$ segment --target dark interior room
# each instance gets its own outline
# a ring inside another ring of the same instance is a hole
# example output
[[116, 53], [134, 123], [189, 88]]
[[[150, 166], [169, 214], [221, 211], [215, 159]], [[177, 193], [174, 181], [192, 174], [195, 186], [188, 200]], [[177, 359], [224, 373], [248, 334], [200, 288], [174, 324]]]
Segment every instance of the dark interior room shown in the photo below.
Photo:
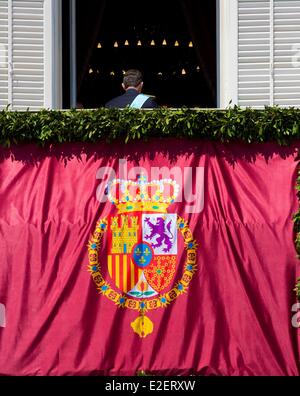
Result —
[[[198, 1], [194, 0], [156, 0], [142, 4], [136, 0], [125, 2], [103, 0], [95, 2], [77, 0], [76, 19], [77, 87], [77, 101], [80, 108], [96, 108], [104, 106], [107, 101], [116, 96], [122, 94], [121, 82], [124, 71], [133, 68], [141, 70], [144, 76], [144, 94], [154, 95], [159, 105], [174, 108], [185, 106], [211, 108], [216, 107], [216, 2], [211, 0]], [[68, 61], [64, 60], [64, 105], [68, 108]], [[65, 34], [64, 46], [68, 45], [67, 33]], [[68, 8], [65, 4], [64, 12], [68, 13]]]

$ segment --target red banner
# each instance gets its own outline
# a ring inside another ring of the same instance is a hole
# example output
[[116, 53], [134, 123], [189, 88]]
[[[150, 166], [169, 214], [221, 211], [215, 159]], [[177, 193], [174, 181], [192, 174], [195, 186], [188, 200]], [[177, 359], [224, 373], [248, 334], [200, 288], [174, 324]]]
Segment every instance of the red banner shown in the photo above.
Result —
[[79, 143], [40, 148], [32, 145], [0, 150], [0, 256], [0, 375], [133, 375], [140, 370], [160, 375], [299, 375], [299, 331], [292, 325], [293, 307], [295, 300], [293, 289], [299, 266], [295, 250], [292, 218], [298, 207], [295, 187], [297, 172], [297, 147], [280, 147], [274, 144], [250, 145], [164, 139], [145, 143], [84, 145]]

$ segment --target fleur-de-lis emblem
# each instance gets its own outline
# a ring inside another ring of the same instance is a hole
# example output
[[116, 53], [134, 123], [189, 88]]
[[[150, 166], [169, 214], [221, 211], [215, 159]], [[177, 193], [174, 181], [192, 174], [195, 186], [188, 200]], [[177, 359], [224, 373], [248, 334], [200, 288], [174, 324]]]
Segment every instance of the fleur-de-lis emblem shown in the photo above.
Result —
[[144, 257], [143, 255], [139, 260], [139, 262], [142, 266], [143, 265], [147, 262], [146, 261]]

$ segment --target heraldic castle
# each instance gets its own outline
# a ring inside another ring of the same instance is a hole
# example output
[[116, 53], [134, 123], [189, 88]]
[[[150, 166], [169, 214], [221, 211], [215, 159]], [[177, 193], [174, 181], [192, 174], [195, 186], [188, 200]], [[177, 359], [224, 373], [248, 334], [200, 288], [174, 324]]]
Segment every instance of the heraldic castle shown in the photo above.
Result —
[[138, 217], [131, 217], [123, 215], [121, 218], [119, 225], [119, 217], [113, 217], [111, 225], [112, 237], [112, 247], [111, 254], [130, 254], [133, 248], [138, 241], [138, 229], [139, 231]]

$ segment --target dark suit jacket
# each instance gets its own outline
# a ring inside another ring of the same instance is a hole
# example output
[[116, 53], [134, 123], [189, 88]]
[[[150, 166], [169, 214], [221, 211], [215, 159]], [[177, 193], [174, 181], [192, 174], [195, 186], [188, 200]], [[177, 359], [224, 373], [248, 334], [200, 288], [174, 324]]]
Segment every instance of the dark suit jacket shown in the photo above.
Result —
[[[124, 94], [117, 97], [109, 101], [105, 106], [107, 108], [125, 108], [128, 106], [130, 106], [138, 94], [138, 92], [134, 89], [128, 89]], [[142, 107], [143, 108], [157, 108], [158, 106], [156, 102], [151, 98], [148, 98]]]

